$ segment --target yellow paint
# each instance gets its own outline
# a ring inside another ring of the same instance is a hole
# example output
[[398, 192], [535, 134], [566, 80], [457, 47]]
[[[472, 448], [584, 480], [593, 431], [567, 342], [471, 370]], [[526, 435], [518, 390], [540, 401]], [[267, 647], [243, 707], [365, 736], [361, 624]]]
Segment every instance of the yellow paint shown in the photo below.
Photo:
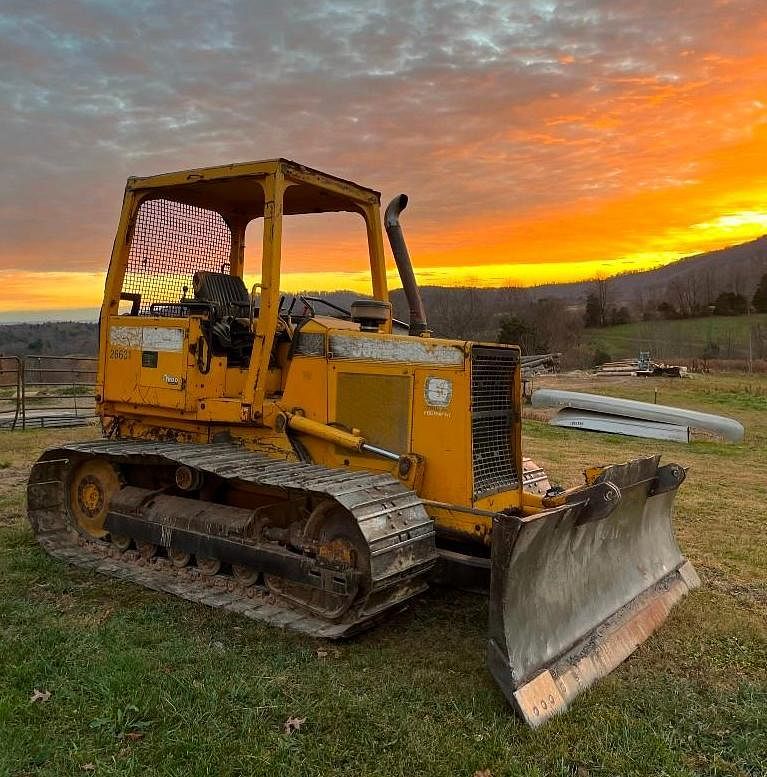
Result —
[[[318, 465], [390, 473], [431, 502], [428, 509], [442, 532], [487, 544], [490, 539], [493, 512], [508, 508], [541, 509], [542, 505], [523, 497], [521, 486], [477, 499], [473, 495], [471, 408], [471, 344], [435, 338], [415, 338], [390, 334], [390, 321], [374, 333], [359, 331], [358, 324], [325, 316], [297, 322], [279, 316], [281, 220], [287, 212], [347, 209], [361, 214], [367, 225], [370, 272], [377, 298], [388, 302], [388, 286], [382, 247], [378, 193], [280, 160], [129, 180], [106, 284], [101, 323], [99, 385], [104, 385], [98, 412], [116, 421], [124, 437], [202, 442], [230, 439], [274, 457], [295, 460], [304, 449]], [[225, 348], [216, 345], [206, 308], [193, 308], [187, 318], [117, 315], [133, 225], [142, 201], [150, 194], [219, 211], [232, 229], [231, 272], [242, 273], [242, 236], [250, 218], [264, 219], [263, 259], [258, 312], [252, 320], [253, 344], [248, 367], [230, 363]], [[521, 472], [520, 376], [518, 367], [509, 388], [518, 412], [512, 417], [511, 444], [517, 467]], [[362, 450], [363, 443], [392, 448], [411, 460], [409, 473], [396, 462]], [[210, 344], [224, 349], [209, 355]]]
[[102, 537], [106, 534], [104, 525], [111, 498], [120, 487], [119, 475], [110, 464], [104, 461], [85, 459], [75, 467], [69, 485], [69, 493], [72, 515], [78, 527], [94, 537]]
[[306, 418], [301, 415], [286, 413], [287, 427], [297, 432], [349, 450], [358, 451], [365, 442], [365, 438], [345, 431], [341, 429]]

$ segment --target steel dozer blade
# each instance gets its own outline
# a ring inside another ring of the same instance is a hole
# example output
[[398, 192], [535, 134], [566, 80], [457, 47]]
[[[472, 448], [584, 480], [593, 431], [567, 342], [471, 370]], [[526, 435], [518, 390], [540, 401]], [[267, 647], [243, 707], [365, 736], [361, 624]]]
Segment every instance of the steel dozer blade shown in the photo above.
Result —
[[605, 468], [593, 483], [568, 494], [566, 504], [528, 517], [497, 516], [493, 523], [488, 658], [489, 669], [510, 703], [528, 724], [535, 727], [567, 708], [573, 698], [624, 661], [667, 617], [672, 606], [701, 582], [691, 564], [683, 557], [673, 535], [672, 508], [676, 490], [685, 477], [684, 469], [675, 463], [659, 467], [659, 455]]

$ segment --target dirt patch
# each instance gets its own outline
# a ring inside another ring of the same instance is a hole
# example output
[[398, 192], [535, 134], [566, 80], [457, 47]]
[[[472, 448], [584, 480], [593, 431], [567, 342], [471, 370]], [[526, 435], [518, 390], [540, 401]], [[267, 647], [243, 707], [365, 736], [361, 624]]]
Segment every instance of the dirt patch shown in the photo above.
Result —
[[29, 473], [28, 467], [15, 467], [11, 466], [0, 470], [0, 490], [14, 488], [22, 484], [26, 483]]
[[740, 603], [754, 609], [767, 610], [767, 583], [759, 581], [747, 581], [738, 579], [712, 566], [698, 563], [697, 569], [705, 586], [722, 593], [729, 595]]

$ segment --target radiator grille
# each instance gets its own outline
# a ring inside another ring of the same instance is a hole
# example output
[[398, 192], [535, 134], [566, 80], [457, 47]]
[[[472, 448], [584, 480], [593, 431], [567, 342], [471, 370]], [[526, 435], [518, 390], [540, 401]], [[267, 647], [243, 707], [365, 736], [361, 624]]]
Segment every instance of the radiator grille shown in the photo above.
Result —
[[138, 314], [148, 316], [152, 303], [177, 303], [192, 296], [194, 272], [201, 270], [217, 273], [229, 271], [231, 233], [222, 216], [214, 211], [163, 199], [145, 201], [140, 207], [133, 231], [123, 287], [123, 294], [139, 295]]
[[475, 499], [505, 490], [518, 488], [519, 482], [513, 447], [512, 422], [514, 409], [513, 404], [513, 380], [518, 361], [518, 352], [507, 349], [473, 345], [471, 386], [472, 394], [472, 437], [473, 491]]

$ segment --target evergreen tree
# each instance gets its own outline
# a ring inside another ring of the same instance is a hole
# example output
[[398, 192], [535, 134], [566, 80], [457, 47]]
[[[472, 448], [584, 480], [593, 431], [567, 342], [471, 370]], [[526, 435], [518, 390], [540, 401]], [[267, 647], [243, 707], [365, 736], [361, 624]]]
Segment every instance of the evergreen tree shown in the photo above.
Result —
[[767, 313], [767, 273], [764, 273], [761, 277], [753, 297], [752, 303], [755, 311], [761, 313]]
[[587, 296], [584, 320], [585, 327], [590, 328], [594, 328], [602, 326], [602, 309], [599, 298], [596, 294], [592, 293]]
[[533, 328], [529, 322], [513, 314], [502, 318], [497, 340], [499, 343], [519, 345], [525, 353], [528, 339], [534, 332]]
[[631, 315], [629, 310], [625, 305], [620, 307], [614, 307], [610, 309], [609, 316], [609, 321], [611, 326], [629, 323], [631, 322]]
[[731, 316], [742, 315], [746, 313], [748, 304], [746, 299], [743, 295], [733, 292], [723, 292], [716, 298], [714, 314], [718, 315]]
[[670, 320], [679, 318], [679, 314], [672, 304], [667, 301], [663, 301], [656, 307], [661, 319]]

